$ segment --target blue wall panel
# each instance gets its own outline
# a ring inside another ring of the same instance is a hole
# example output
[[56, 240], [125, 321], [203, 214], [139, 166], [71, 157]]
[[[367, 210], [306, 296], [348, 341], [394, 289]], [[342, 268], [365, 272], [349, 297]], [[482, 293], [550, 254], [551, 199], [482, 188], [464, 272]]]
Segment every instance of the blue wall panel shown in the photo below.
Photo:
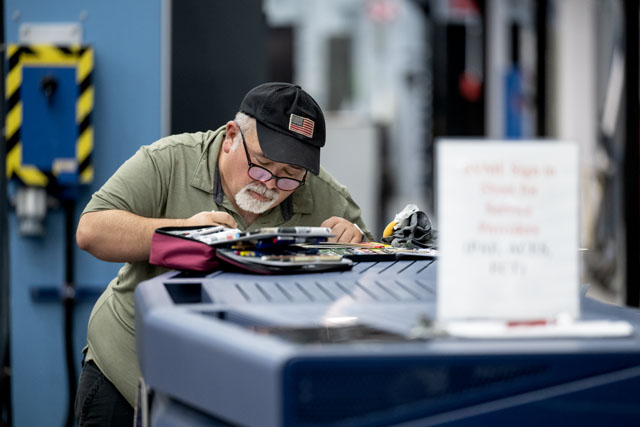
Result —
[[[5, 40], [9, 43], [18, 42], [18, 27], [23, 23], [82, 23], [84, 42], [93, 45], [95, 53], [94, 77], [95, 103], [93, 118], [95, 145], [93, 156], [95, 172], [94, 184], [81, 189], [75, 221], [92, 194], [140, 145], [149, 144], [161, 136], [161, 1], [153, 0], [138, 1], [58, 0], [6, 0], [5, 5]], [[46, 236], [39, 238], [24, 238], [19, 235], [16, 216], [11, 212], [10, 220], [11, 346], [13, 415], [14, 426], [62, 425], [65, 420], [67, 399], [63, 339], [63, 312], [61, 303], [33, 303], [29, 293], [31, 286], [47, 284], [60, 285], [64, 278], [64, 215], [60, 209], [52, 209], [45, 220]], [[103, 289], [121, 265], [102, 262], [76, 248], [76, 262], [75, 275], [78, 286], [88, 286]], [[92, 303], [82, 303], [76, 307], [75, 340], [79, 371], [80, 351], [86, 341], [86, 327]]]

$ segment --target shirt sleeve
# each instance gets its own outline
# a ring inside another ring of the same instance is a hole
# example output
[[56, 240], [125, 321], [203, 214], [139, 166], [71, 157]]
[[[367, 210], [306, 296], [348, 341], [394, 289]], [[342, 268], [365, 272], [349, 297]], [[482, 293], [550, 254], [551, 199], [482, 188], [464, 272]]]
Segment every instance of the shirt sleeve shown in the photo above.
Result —
[[[124, 163], [120, 167], [92, 197], [83, 213], [107, 210], [121, 210], [128, 211], [143, 217], [160, 217], [166, 202], [166, 181], [163, 177], [171, 175], [170, 164], [164, 165], [164, 169], [158, 166], [158, 159], [154, 158], [146, 147], [141, 147], [133, 156]], [[168, 165], [169, 170], [165, 169]]]

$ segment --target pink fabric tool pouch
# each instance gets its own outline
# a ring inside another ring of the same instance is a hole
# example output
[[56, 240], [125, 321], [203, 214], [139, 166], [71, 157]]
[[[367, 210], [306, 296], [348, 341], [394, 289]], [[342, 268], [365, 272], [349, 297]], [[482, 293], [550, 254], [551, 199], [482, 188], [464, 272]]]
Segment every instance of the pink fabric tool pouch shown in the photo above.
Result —
[[192, 239], [169, 233], [167, 231], [187, 230], [201, 227], [165, 227], [156, 229], [152, 237], [151, 248], [149, 260], [150, 264], [161, 266], [173, 269], [199, 271], [210, 271], [218, 268], [219, 264], [216, 258], [216, 249], [208, 244]]

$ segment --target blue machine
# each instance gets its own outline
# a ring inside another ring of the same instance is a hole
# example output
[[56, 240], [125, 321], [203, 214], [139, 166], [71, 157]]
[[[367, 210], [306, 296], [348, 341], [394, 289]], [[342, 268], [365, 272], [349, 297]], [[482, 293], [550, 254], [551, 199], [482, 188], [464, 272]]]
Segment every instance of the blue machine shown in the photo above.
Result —
[[[640, 415], [640, 338], [637, 334], [625, 338], [486, 340], [469, 340], [440, 336], [413, 338], [416, 326], [435, 315], [437, 262], [433, 261], [402, 261], [379, 263], [357, 263], [352, 271], [309, 275], [261, 276], [224, 272], [201, 276], [173, 271], [140, 284], [136, 290], [136, 335], [138, 352], [145, 385], [154, 392], [148, 413], [154, 426], [177, 424], [190, 425], [302, 426], [473, 425], [542, 425], [566, 423], [582, 425], [637, 425]], [[582, 296], [582, 319], [626, 320], [640, 331], [640, 311], [610, 306]]]
[[[90, 46], [76, 45], [24, 44], [9, 44], [6, 52], [8, 68], [5, 98], [7, 102], [5, 131], [7, 176], [17, 182], [15, 186], [16, 214], [20, 222], [19, 231], [25, 237], [43, 237], [48, 196], [53, 196], [59, 200], [65, 214], [64, 233], [64, 283], [31, 286], [31, 294], [34, 302], [62, 302], [64, 307], [64, 343], [68, 390], [66, 426], [74, 423], [73, 401], [76, 391], [76, 366], [73, 341], [74, 309], [76, 297], [74, 255], [75, 201], [79, 194], [78, 186], [92, 182], [93, 172], [90, 157], [93, 147], [93, 131], [91, 120], [93, 105], [93, 51]], [[83, 289], [78, 295], [96, 293]]]

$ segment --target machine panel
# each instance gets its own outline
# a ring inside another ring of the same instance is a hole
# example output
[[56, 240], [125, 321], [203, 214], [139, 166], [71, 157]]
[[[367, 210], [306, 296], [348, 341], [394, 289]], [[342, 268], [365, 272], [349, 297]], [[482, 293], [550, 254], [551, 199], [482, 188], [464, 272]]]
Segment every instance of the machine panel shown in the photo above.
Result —
[[[485, 340], [419, 335], [416, 328], [435, 318], [437, 261], [358, 262], [351, 271], [301, 275], [260, 276], [218, 271], [208, 275], [172, 272], [140, 284], [136, 292], [137, 344], [144, 381], [166, 402], [172, 400], [200, 415], [205, 414], [218, 422], [254, 426], [351, 426], [455, 424], [522, 420], [535, 412], [537, 421], [582, 420], [588, 424], [599, 418], [624, 422], [640, 417], [640, 396], [630, 390], [640, 385], [640, 341], [636, 335], [625, 338]], [[582, 297], [582, 318], [627, 320], [638, 330], [640, 316], [637, 310], [613, 307]]]

